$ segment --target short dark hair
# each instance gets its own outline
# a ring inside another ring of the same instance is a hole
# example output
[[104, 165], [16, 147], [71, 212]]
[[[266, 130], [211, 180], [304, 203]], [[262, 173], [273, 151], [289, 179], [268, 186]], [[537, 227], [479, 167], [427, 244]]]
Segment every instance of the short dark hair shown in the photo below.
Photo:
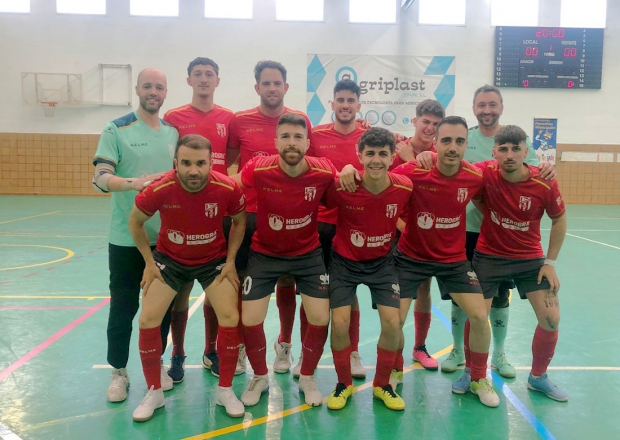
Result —
[[257, 85], [260, 81], [260, 77], [263, 70], [268, 68], [275, 69], [279, 70], [281, 73], [284, 81], [286, 84], [287, 76], [287, 71], [285, 67], [280, 63], [275, 61], [269, 60], [260, 60], [256, 65], [254, 69], [254, 74]]
[[487, 84], [485, 85], [480, 87], [475, 91], [473, 99], [473, 103], [475, 103], [476, 98], [478, 94], [483, 93], [493, 92], [497, 94], [498, 95], [500, 99], [500, 103], [503, 103], [503, 99], [500, 89], [492, 85]]
[[429, 114], [437, 117], [441, 119], [445, 118], [445, 110], [439, 101], [430, 99], [426, 99], [418, 104], [416, 107], [416, 119], [424, 115]]
[[509, 143], [516, 145], [526, 141], [527, 135], [523, 129], [515, 125], [507, 125], [500, 128], [494, 137], [494, 141], [496, 145], [500, 145], [504, 144]]
[[363, 151], [365, 147], [376, 147], [380, 148], [387, 145], [389, 148], [391, 153], [395, 153], [395, 138], [392, 132], [386, 129], [379, 127], [372, 127], [365, 132], [359, 139], [357, 144], [359, 153]]
[[199, 65], [212, 66], [215, 72], [219, 77], [219, 67], [217, 63], [211, 59], [210, 58], [202, 57], [198, 57], [191, 61], [187, 69], [188, 73], [188, 76], [191, 76], [191, 73], [194, 67]]
[[307, 133], [308, 128], [307, 123], [305, 118], [299, 114], [295, 113], [285, 113], [281, 115], [278, 121], [277, 126], [278, 127], [285, 124], [295, 125], [303, 127]]
[[357, 98], [359, 99], [361, 94], [361, 90], [359, 86], [352, 80], [348, 79], [342, 79], [335, 84], [334, 91], [334, 97], [337, 92], [344, 90], [350, 91], [356, 94]]
[[212, 146], [210, 141], [203, 136], [194, 134], [190, 134], [182, 137], [178, 140], [175, 150], [174, 157], [176, 159], [178, 155], [178, 151], [181, 146], [185, 146], [192, 149], [196, 150], [200, 150], [205, 149], [212, 153]]
[[466, 130], [468, 130], [468, 126], [466, 121], [463, 117], [457, 116], [447, 116], [442, 119], [438, 124], [436, 130], [436, 135], [438, 138], [438, 134], [441, 126], [445, 124], [450, 125], [460, 125], [464, 126]]

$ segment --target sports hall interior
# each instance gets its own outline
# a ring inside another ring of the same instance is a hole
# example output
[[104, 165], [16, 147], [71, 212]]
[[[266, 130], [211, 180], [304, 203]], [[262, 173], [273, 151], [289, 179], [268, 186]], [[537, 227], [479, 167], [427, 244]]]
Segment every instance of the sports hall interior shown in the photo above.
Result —
[[[106, 326], [109, 302], [107, 253], [110, 200], [92, 189], [93, 157], [103, 125], [135, 109], [139, 100], [122, 85], [127, 79], [133, 84], [142, 68], [155, 67], [167, 74], [168, 94], [161, 112], [190, 102], [192, 89], [186, 84], [188, 62], [201, 55], [219, 63], [221, 80], [214, 102], [235, 112], [257, 106], [259, 101], [254, 90], [253, 67], [261, 59], [278, 60], [289, 70], [285, 106], [305, 111], [308, 101], [306, 68], [309, 54], [395, 55], [400, 56], [456, 56], [456, 90], [451, 113], [465, 117], [470, 125], [478, 123], [472, 113], [472, 95], [479, 86], [493, 82], [495, 28], [491, 20], [492, 0], [465, 0], [465, 24], [453, 25], [420, 23], [421, 0], [403, 9], [400, 0], [369, 0], [366, 9], [396, 7], [396, 23], [351, 23], [348, 0], [324, 0], [321, 21], [289, 21], [276, 18], [276, 0], [249, 0], [253, 6], [251, 19], [205, 18], [205, 0], [179, 0], [177, 16], [167, 17], [131, 14], [130, 0], [105, 0], [105, 14], [59, 14], [55, 0], [29, 0], [29, 12], [0, 12], [0, 247], [0, 440], [61, 439], [318, 439], [339, 437], [365, 439], [551, 439], [620, 438], [616, 415], [620, 377], [618, 325], [620, 270], [620, 142], [616, 134], [620, 93], [620, 0], [607, 0], [601, 89], [580, 90], [503, 88], [504, 110], [500, 123], [519, 125], [532, 137], [534, 117], [557, 118], [557, 178], [567, 207], [568, 231], [557, 265], [562, 316], [558, 347], [549, 372], [571, 396], [564, 404], [527, 391], [526, 386], [531, 357], [531, 339], [536, 320], [530, 306], [514, 293], [506, 347], [518, 377], [508, 380], [488, 370], [501, 401], [499, 408], [484, 408], [473, 395], [454, 396], [449, 389], [459, 373], [428, 372], [412, 361], [412, 315], [405, 326], [406, 373], [401, 394], [408, 405], [404, 412], [391, 412], [371, 398], [379, 320], [364, 286], [358, 289], [361, 312], [360, 354], [369, 370], [367, 380], [356, 380], [352, 403], [339, 413], [304, 405], [291, 375], [271, 375], [270, 397], [248, 411], [242, 420], [229, 418], [213, 401], [217, 379], [202, 368], [203, 324], [201, 291], [192, 291], [186, 341], [187, 367], [185, 380], [166, 395], [166, 409], [144, 425], [132, 422], [131, 413], [142, 397], [145, 386], [137, 348], [137, 316], [128, 368], [132, 381], [128, 400], [120, 404], [107, 403], [104, 395], [110, 371], [106, 363]], [[50, 118], [34, 96], [25, 73], [79, 74], [89, 95], [79, 104], [60, 101]], [[451, 351], [450, 304], [440, 300], [436, 282], [432, 282], [433, 316], [427, 347], [439, 360]], [[530, 26], [560, 27], [562, 7], [583, 2], [564, 0], [515, 1], [537, 19]], [[337, 381], [328, 344], [315, 376], [324, 395], [328, 395]], [[274, 356], [269, 343], [278, 335], [277, 311], [273, 300], [265, 323], [268, 345], [268, 365]], [[119, 83], [98, 80], [106, 68], [118, 73]], [[233, 387], [239, 395], [251, 373], [235, 378]], [[542, 222], [543, 249], [548, 244], [550, 220]], [[293, 353], [299, 355], [299, 324], [295, 324]], [[162, 2], [146, 2], [147, 10]], [[298, 8], [306, 7], [306, 0], [297, 0]]]

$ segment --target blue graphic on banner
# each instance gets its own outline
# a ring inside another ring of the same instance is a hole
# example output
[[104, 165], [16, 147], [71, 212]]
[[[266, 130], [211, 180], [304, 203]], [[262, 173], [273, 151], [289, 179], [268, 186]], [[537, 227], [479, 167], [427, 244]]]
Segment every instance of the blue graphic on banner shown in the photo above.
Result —
[[455, 58], [454, 56], [435, 56], [431, 61], [424, 74], [427, 75], [446, 75]]
[[545, 118], [534, 118], [534, 128], [533, 145], [536, 155], [540, 161], [550, 162], [551, 164], [555, 165], [556, 160], [557, 132], [557, 119]]

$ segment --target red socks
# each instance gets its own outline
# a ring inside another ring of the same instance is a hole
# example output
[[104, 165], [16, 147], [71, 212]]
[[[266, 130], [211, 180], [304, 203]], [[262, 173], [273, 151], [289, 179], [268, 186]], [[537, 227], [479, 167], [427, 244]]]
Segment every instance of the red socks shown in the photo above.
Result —
[[393, 366], [394, 366], [397, 353], [397, 351], [389, 351], [377, 346], [377, 359], [376, 372], [375, 377], [373, 382], [373, 386], [382, 388], [387, 385], [388, 385]]
[[432, 313], [418, 312], [414, 312], [415, 338], [414, 349], [424, 345], [427, 337], [431, 322]]
[[471, 380], [476, 382], [485, 377], [486, 377], [487, 364], [488, 358], [488, 353], [481, 353], [470, 351], [470, 360], [471, 364], [470, 368]]
[[302, 346], [307, 332], [308, 324], [307, 315], [306, 317], [305, 311], [302, 304], [300, 307], [299, 311], [300, 323], [300, 339], [302, 344]]
[[276, 286], [276, 303], [279, 311], [280, 325], [280, 333], [278, 341], [282, 343], [291, 343], [292, 332], [295, 318], [296, 302], [295, 294], [296, 290], [295, 286], [288, 287]]
[[399, 348], [396, 352], [394, 366], [393, 364], [393, 369], [397, 370], [398, 371], [403, 371], [404, 369], [404, 363], [403, 352], [403, 348]]
[[351, 344], [345, 348], [341, 350], [337, 351], [332, 348], [332, 352], [336, 371], [338, 379], [338, 382], [343, 383], [346, 387], [353, 384], [351, 372], [350, 358], [352, 350]]
[[239, 346], [240, 342], [239, 340], [237, 327], [225, 327], [219, 326], [218, 333], [218, 345], [219, 369], [219, 386], [224, 387], [231, 387], [237, 363]]
[[246, 353], [252, 367], [255, 375], [264, 375], [268, 374], [268, 370], [266, 362], [266, 340], [263, 325], [262, 323], [255, 326], [243, 326], [244, 335], [244, 339], [246, 347]]
[[305, 376], [312, 376], [320, 360], [328, 334], [328, 326], [316, 326], [308, 323], [307, 332], [303, 342], [302, 351], [303, 357], [301, 369], [300, 373]]
[[470, 330], [470, 324], [469, 320], [466, 320], [464, 328], [464, 351], [466, 362], [466, 367], [471, 367], [470, 356], [469, 342]]
[[162, 344], [160, 330], [160, 326], [146, 329], [139, 329], [139, 347], [140, 357], [142, 362], [143, 370], [147, 385], [147, 390], [152, 387], [156, 390], [161, 388], [161, 371], [160, 360], [162, 352]]
[[558, 338], [558, 330], [550, 331], [544, 329], [538, 325], [536, 328], [533, 339], [532, 346], [533, 360], [531, 372], [533, 376], [540, 376], [545, 373], [554, 353]]
[[352, 351], [357, 352], [359, 351], [358, 347], [359, 343], [360, 333], [360, 310], [351, 310], [349, 332], [350, 343]]
[[185, 356], [184, 345], [184, 341], [186, 329], [188, 318], [188, 309], [184, 309], [186, 310], [176, 312], [174, 311], [171, 312], [171, 334], [173, 345], [172, 356], [178, 355]]
[[205, 349], [204, 354], [208, 354], [216, 349], [216, 344], [218, 332], [218, 322], [216, 314], [213, 308], [205, 303], [203, 307], [205, 322]]

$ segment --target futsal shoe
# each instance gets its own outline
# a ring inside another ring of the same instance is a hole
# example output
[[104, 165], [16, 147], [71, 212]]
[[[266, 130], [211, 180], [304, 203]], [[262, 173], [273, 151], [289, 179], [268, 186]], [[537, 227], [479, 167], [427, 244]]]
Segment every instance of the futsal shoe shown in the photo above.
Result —
[[442, 372], [450, 373], [456, 371], [458, 367], [465, 364], [465, 357], [463, 351], [455, 348], [453, 348], [448, 356], [441, 364], [441, 368]]
[[395, 391], [398, 385], [402, 385], [404, 377], [404, 375], [403, 371], [400, 371], [393, 369], [390, 375], [390, 377], [389, 382], [393, 389]]
[[246, 354], [245, 345], [241, 344], [239, 347], [238, 359], [237, 362], [234, 375], [237, 376], [245, 373], [247, 368], [246, 359]]
[[219, 359], [217, 355], [216, 351], [212, 351], [209, 353], [203, 355], [203, 368], [211, 370], [212, 376], [219, 377]]
[[353, 390], [353, 385], [346, 386], [345, 384], [339, 382], [336, 386], [335, 390], [331, 393], [327, 400], [327, 405], [329, 409], [334, 410], [340, 410], [345, 407], [346, 404], [349, 397], [351, 397]]
[[551, 382], [548, 378], [546, 373], [538, 377], [533, 376], [530, 371], [527, 388], [531, 390], [540, 392], [544, 394], [548, 397], [554, 400], [562, 402], [568, 401], [569, 398], [567, 394]]
[[163, 364], [163, 360], [160, 360], [161, 367], [160, 369], [160, 373], [161, 389], [164, 391], [169, 391], [173, 389], [173, 380], [167, 373], [166, 369]]
[[165, 401], [162, 389], [154, 390], [152, 385], [138, 407], [133, 411], [133, 420], [136, 422], [144, 422], [150, 420], [153, 416], [155, 410], [164, 406], [165, 405]]
[[225, 408], [226, 412], [230, 417], [237, 418], [243, 417], [245, 413], [245, 409], [244, 405], [237, 397], [234, 393], [231, 387], [224, 387], [218, 386], [217, 396], [216, 400], [216, 404]]
[[280, 342], [277, 339], [274, 343], [274, 349], [276, 353], [276, 357], [273, 366], [274, 372], [281, 374], [288, 373], [291, 367], [292, 360], [292, 356], [291, 351], [292, 344]]
[[358, 352], [354, 351], [355, 352], [351, 352], [350, 358], [351, 374], [353, 378], [362, 379], [366, 378], [366, 368], [362, 365], [362, 361], [360, 356]]
[[426, 370], [433, 371], [438, 371], [438, 364], [437, 360], [432, 357], [428, 352], [425, 345], [421, 345], [413, 350], [413, 359], [421, 364]]
[[470, 368], [466, 367], [463, 371], [463, 373], [459, 379], [452, 384], [452, 392], [456, 394], [463, 394], [467, 393], [470, 389], [471, 381]]
[[172, 379], [173, 383], [179, 383], [183, 381], [184, 377], [184, 367], [186, 356], [176, 354], [171, 359], [171, 363], [170, 367], [167, 372], [168, 376]]
[[107, 390], [106, 395], [108, 401], [114, 403], [122, 402], [127, 399], [130, 382], [127, 372], [126, 368], [122, 368], [120, 369], [113, 369], [111, 376], [111, 382]]
[[389, 409], [396, 411], [401, 411], [405, 409], [405, 403], [403, 399], [395, 392], [390, 384], [388, 384], [382, 388], [380, 387], [373, 387], [373, 397], [384, 402], [385, 406]]
[[316, 386], [316, 383], [313, 376], [308, 376], [300, 375], [299, 382], [299, 391], [304, 394], [305, 402], [307, 404], [310, 406], [319, 406], [322, 404], [323, 396]]
[[483, 378], [478, 381], [472, 381], [470, 385], [470, 391], [474, 394], [478, 395], [481, 403], [486, 406], [491, 407], [495, 407], [499, 406], [500, 400], [487, 378]]
[[509, 378], [516, 378], [516, 370], [506, 359], [505, 353], [494, 353], [492, 357], [491, 368], [497, 370], [502, 377]]
[[242, 403], [246, 406], [253, 406], [257, 404], [260, 400], [262, 394], [268, 392], [269, 387], [269, 383], [267, 375], [261, 376], [255, 375], [249, 382], [241, 396]]
[[301, 372], [300, 374], [303, 359], [303, 355], [301, 352], [298, 361], [298, 362], [296, 365], [293, 369], [293, 376], [295, 379], [299, 379]]

